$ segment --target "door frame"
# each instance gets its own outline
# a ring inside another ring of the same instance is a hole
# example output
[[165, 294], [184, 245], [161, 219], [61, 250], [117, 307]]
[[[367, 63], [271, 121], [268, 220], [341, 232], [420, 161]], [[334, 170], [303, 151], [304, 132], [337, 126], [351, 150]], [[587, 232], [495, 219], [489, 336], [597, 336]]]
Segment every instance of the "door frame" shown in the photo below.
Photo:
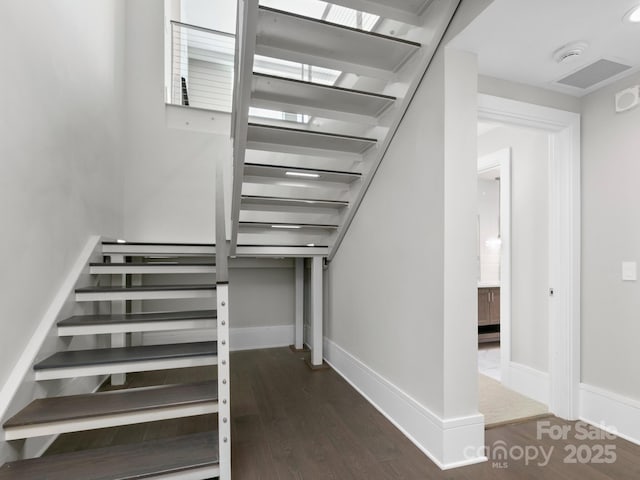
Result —
[[478, 98], [478, 119], [540, 129], [549, 132], [549, 288], [554, 290], [549, 302], [549, 412], [565, 419], [572, 420], [578, 419], [579, 407], [580, 360], [580, 283], [581, 234], [580, 149], [580, 114], [488, 95], [480, 94]]

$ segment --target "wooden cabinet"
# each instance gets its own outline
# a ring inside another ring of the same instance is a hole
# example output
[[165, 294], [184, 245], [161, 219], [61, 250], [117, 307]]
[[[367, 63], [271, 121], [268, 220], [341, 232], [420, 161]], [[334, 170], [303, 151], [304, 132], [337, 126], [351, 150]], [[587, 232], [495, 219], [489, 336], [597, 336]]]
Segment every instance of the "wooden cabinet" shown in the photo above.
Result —
[[480, 343], [485, 342], [499, 341], [500, 337], [500, 287], [478, 288], [478, 338]]

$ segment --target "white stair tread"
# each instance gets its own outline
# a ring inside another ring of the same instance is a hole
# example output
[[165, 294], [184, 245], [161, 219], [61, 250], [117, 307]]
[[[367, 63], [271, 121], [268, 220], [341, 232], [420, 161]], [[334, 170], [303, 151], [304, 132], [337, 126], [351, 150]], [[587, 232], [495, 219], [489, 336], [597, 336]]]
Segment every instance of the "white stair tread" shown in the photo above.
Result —
[[350, 153], [355, 154], [361, 154], [377, 143], [377, 139], [336, 134], [335, 133], [321, 132], [260, 124], [250, 123], [248, 127], [247, 139], [248, 143], [247, 148], [252, 148], [252, 144], [282, 145], [307, 149], [325, 150]]
[[[354, 172], [343, 172], [331, 170], [310, 169], [298, 167], [291, 167], [272, 165], [245, 163], [244, 172], [244, 176], [257, 176], [281, 179], [286, 179], [307, 180], [317, 182], [351, 183], [361, 178], [361, 174]], [[306, 177], [290, 176], [287, 172], [300, 175], [306, 175]]]
[[140, 480], [173, 475], [171, 479], [193, 471], [210, 471], [213, 475], [199, 478], [209, 478], [217, 476], [218, 460], [218, 432], [206, 432], [196, 434], [146, 442], [129, 444], [97, 449], [92, 449], [7, 463], [0, 468], [0, 480]]
[[[258, 229], [271, 229], [275, 230], [280, 227], [284, 230], [290, 230], [292, 231], [310, 229], [317, 230], [315, 229], [324, 230], [335, 230], [340, 226], [331, 224], [314, 224], [296, 223], [292, 223], [262, 222], [252, 222], [240, 221], [239, 226], [243, 229], [255, 228]], [[290, 226], [291, 228], [286, 228]]]
[[216, 286], [211, 284], [189, 285], [182, 284], [178, 285], [153, 285], [122, 287], [104, 286], [76, 288], [76, 301], [140, 300], [149, 299], [167, 299], [190, 298], [208, 298], [215, 295]]
[[343, 70], [352, 66], [352, 71], [357, 70], [357, 64], [382, 72], [395, 72], [413, 54], [420, 48], [420, 44], [374, 33], [359, 30], [262, 6], [259, 8], [256, 45], [256, 54], [294, 61], [300, 61], [307, 57], [304, 62], [334, 69], [341, 62]]
[[278, 197], [260, 196], [242, 195], [242, 206], [253, 205], [261, 205], [297, 207], [320, 208], [329, 208], [340, 209], [348, 206], [348, 202], [344, 201], [340, 201], [316, 199], [310, 199], [288, 198]]
[[102, 242], [102, 250], [104, 254], [116, 254], [138, 256], [170, 255], [175, 256], [208, 256], [215, 255], [215, 244], [194, 244], [162, 243], [128, 242], [124, 243], [112, 242]]
[[311, 108], [322, 111], [333, 111], [373, 117], [377, 117], [395, 101], [394, 97], [302, 81], [258, 73], [254, 73], [252, 84], [252, 105], [263, 108], [281, 105], [294, 105], [302, 107], [291, 113], [308, 113], [305, 108]]
[[295, 257], [328, 256], [329, 248], [327, 245], [316, 245], [312, 246], [304, 245], [280, 245], [258, 244], [243, 244], [237, 246], [236, 253], [239, 255], [261, 257], [282, 257], [280, 256]]

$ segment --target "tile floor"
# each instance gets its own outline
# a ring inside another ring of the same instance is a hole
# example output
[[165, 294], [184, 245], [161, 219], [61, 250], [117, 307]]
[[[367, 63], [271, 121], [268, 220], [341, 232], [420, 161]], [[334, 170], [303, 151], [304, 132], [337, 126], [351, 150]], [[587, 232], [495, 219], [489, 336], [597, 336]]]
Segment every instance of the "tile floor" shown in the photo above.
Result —
[[500, 347], [499, 343], [487, 343], [483, 344], [480, 344], [478, 350], [478, 366], [479, 372], [500, 382], [501, 380], [500, 353]]

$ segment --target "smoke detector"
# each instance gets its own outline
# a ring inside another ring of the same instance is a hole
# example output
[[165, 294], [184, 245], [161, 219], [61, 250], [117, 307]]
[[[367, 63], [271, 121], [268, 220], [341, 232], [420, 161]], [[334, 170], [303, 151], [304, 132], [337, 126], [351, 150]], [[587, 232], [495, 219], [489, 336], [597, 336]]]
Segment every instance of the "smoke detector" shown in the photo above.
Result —
[[576, 43], [569, 44], [562, 47], [555, 52], [553, 56], [557, 63], [564, 64], [569, 63], [574, 61], [584, 53], [588, 47], [588, 44], [584, 42], [574, 42]]

